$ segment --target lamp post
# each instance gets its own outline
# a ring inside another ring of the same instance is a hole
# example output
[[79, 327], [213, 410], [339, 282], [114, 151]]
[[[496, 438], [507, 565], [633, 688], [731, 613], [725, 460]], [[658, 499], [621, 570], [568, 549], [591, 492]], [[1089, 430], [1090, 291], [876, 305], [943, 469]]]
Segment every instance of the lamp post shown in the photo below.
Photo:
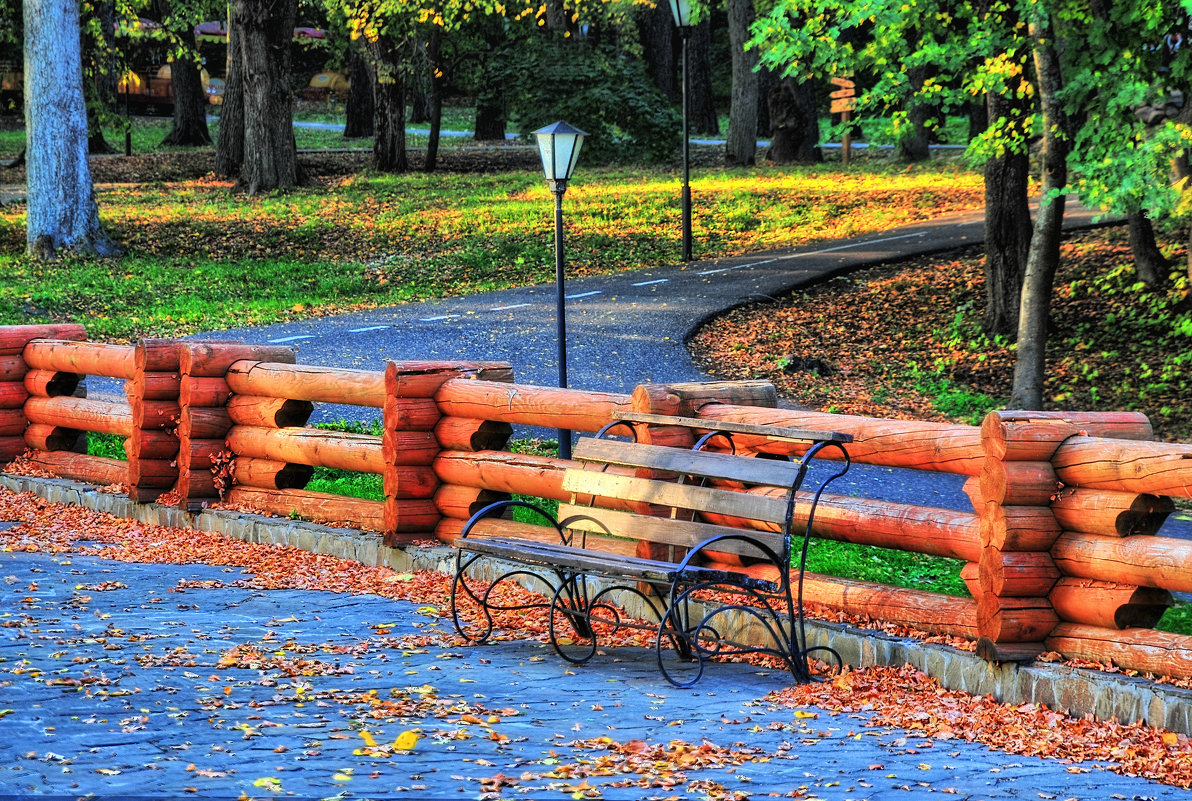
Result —
[[[562, 200], [579, 155], [585, 133], [564, 122], [560, 121], [535, 131], [547, 184], [555, 199], [556, 318], [557, 324], [559, 388], [567, 388], [565, 307], [564, 240]], [[571, 430], [558, 429], [559, 457], [563, 459], [571, 459]]]
[[691, 9], [690, 0], [669, 0], [671, 10], [682, 41], [682, 118], [683, 132], [682, 155], [683, 172], [681, 201], [682, 223], [682, 261], [687, 262], [692, 260], [691, 198], [690, 183], [689, 137], [689, 92], [688, 88], [689, 62], [689, 41], [692, 30]]

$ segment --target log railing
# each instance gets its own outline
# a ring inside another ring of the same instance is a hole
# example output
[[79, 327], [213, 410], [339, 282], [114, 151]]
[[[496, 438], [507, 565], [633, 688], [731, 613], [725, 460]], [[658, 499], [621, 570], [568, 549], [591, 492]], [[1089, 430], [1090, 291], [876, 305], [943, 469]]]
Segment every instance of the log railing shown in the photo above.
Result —
[[[172, 487], [183, 508], [195, 510], [220, 498], [273, 512], [346, 522], [383, 533], [390, 545], [433, 537], [449, 542], [477, 508], [511, 493], [566, 500], [561, 480], [568, 461], [511, 452], [506, 448], [514, 424], [591, 433], [626, 411], [850, 433], [854, 462], [964, 475], [971, 510], [944, 509], [916, 497], [891, 501], [842, 495], [824, 496], [811, 529], [816, 537], [960, 559], [971, 599], [826, 576], [808, 576], [803, 597], [812, 604], [936, 633], [969, 637], [990, 660], [1028, 660], [1046, 649], [1068, 657], [1113, 661], [1122, 667], [1192, 677], [1192, 639], [1151, 629], [1178, 592], [1192, 592], [1192, 542], [1154, 537], [1178, 498], [1192, 497], [1192, 445], [1154, 443], [1146, 417], [1130, 413], [996, 412], [981, 427], [857, 417], [777, 408], [773, 386], [760, 381], [641, 386], [631, 395], [513, 384], [509, 366], [484, 363], [389, 362], [381, 372], [297, 366], [291, 349], [224, 342], [142, 341], [130, 347], [87, 343], [81, 326], [0, 326], [0, 454], [8, 460], [30, 447], [34, 464], [52, 472], [101, 484], [127, 482], [134, 497], [150, 501]], [[316, 466], [382, 475], [384, 501], [363, 501], [304, 489]], [[380, 437], [306, 427], [315, 403], [355, 404], [375, 411], [383, 423]], [[126, 438], [127, 463], [80, 454], [79, 432], [106, 431]], [[86, 374], [124, 378], [128, 403], [79, 398], [78, 381]], [[637, 439], [679, 447], [691, 445], [691, 429], [634, 423]], [[790, 441], [737, 436], [737, 449], [762, 454], [798, 454]]]

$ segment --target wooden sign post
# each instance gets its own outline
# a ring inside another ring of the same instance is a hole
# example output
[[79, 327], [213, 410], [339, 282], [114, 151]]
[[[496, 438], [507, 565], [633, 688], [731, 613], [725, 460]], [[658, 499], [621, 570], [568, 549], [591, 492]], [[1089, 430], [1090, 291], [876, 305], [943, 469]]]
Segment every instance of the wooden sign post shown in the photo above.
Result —
[[849, 164], [851, 155], [851, 129], [847, 126], [851, 119], [851, 114], [856, 104], [854, 82], [847, 78], [833, 77], [830, 82], [839, 88], [830, 93], [831, 102], [830, 113], [840, 113], [845, 127], [842, 142], [842, 163], [845, 165]]

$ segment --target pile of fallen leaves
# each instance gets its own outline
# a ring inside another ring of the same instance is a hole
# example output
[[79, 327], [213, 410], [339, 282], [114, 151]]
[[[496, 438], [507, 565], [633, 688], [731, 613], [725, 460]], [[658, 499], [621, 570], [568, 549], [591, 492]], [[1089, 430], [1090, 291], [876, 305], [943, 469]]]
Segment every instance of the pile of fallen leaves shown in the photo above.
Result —
[[1182, 787], [1192, 787], [1192, 743], [1187, 736], [1144, 725], [1095, 720], [1091, 716], [1076, 719], [1037, 704], [1007, 705], [986, 697], [945, 689], [929, 676], [908, 666], [902, 668], [878, 667], [843, 673], [830, 681], [796, 686], [774, 693], [768, 700], [787, 706], [815, 706], [835, 712], [870, 712], [872, 725], [904, 728], [919, 737], [944, 741], [954, 739], [978, 742], [1007, 753], [1071, 760], [1070, 773], [1089, 772], [1079, 765], [1086, 762], [1108, 762], [1115, 772], [1138, 776]]
[[[984, 305], [983, 252], [979, 249], [967, 249], [859, 271], [772, 301], [745, 305], [706, 324], [692, 339], [689, 347], [698, 364], [709, 373], [729, 379], [767, 379], [778, 387], [780, 394], [807, 408], [873, 417], [972, 422], [989, 408], [1003, 407], [1010, 394], [1015, 353], [1010, 341], [984, 336], [979, 325]], [[1179, 369], [1192, 343], [1175, 329], [1177, 314], [1186, 314], [1187, 291], [1177, 288], [1151, 293], [1136, 285], [1125, 231], [1109, 227], [1072, 235], [1064, 244], [1055, 284], [1044, 407], [1083, 411], [1138, 410], [1150, 416], [1158, 439], [1192, 441], [1192, 407], [1187, 402], [1186, 369]], [[1173, 271], [1182, 266], [1182, 249], [1172, 245]], [[939, 399], [945, 391], [961, 401], [950, 406]]]

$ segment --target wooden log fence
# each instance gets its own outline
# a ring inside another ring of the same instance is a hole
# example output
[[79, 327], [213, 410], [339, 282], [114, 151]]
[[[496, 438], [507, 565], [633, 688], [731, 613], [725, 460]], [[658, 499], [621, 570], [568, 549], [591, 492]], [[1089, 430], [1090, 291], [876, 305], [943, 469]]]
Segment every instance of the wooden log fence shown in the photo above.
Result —
[[[627, 395], [514, 384], [508, 364], [389, 361], [379, 372], [299, 366], [290, 348], [239, 343], [144, 340], [131, 347], [88, 343], [80, 326], [0, 326], [0, 452], [9, 460], [29, 447], [34, 463], [57, 474], [105, 484], [125, 482], [138, 500], [153, 499], [172, 487], [181, 506], [194, 511], [221, 498], [279, 514], [342, 521], [380, 533], [393, 546], [426, 539], [452, 540], [475, 510], [511, 494], [570, 501], [561, 479], [571, 462], [507, 450], [515, 424], [594, 433], [623, 411], [850, 433], [856, 463], [965, 475], [972, 510], [941, 509], [910, 497], [897, 502], [834, 494], [825, 495], [812, 526], [812, 536], [960, 559], [971, 599], [824, 576], [809, 576], [803, 598], [812, 605], [937, 633], [971, 637], [986, 659], [1025, 662], [1046, 649], [1073, 658], [1111, 661], [1123, 668], [1192, 677], [1192, 639], [1152, 630], [1176, 592], [1192, 592], [1192, 543], [1154, 536], [1175, 507], [1172, 498], [1192, 498], [1192, 445], [1154, 443], [1149, 421], [1135, 413], [997, 412], [977, 426], [879, 419], [777, 408], [773, 386], [760, 381], [645, 385]], [[384, 501], [364, 501], [305, 489], [316, 467], [380, 474]], [[306, 426], [316, 403], [354, 404], [380, 413], [380, 436], [329, 431]], [[106, 431], [126, 438], [127, 463], [78, 453], [80, 431]], [[634, 423], [621, 430], [653, 444], [690, 447], [692, 429]], [[124, 378], [128, 403], [87, 399], [78, 388], [85, 374]], [[736, 435], [737, 452], [782, 456], [801, 454], [801, 446], [784, 439]], [[712, 522], [744, 525], [726, 517]]]

